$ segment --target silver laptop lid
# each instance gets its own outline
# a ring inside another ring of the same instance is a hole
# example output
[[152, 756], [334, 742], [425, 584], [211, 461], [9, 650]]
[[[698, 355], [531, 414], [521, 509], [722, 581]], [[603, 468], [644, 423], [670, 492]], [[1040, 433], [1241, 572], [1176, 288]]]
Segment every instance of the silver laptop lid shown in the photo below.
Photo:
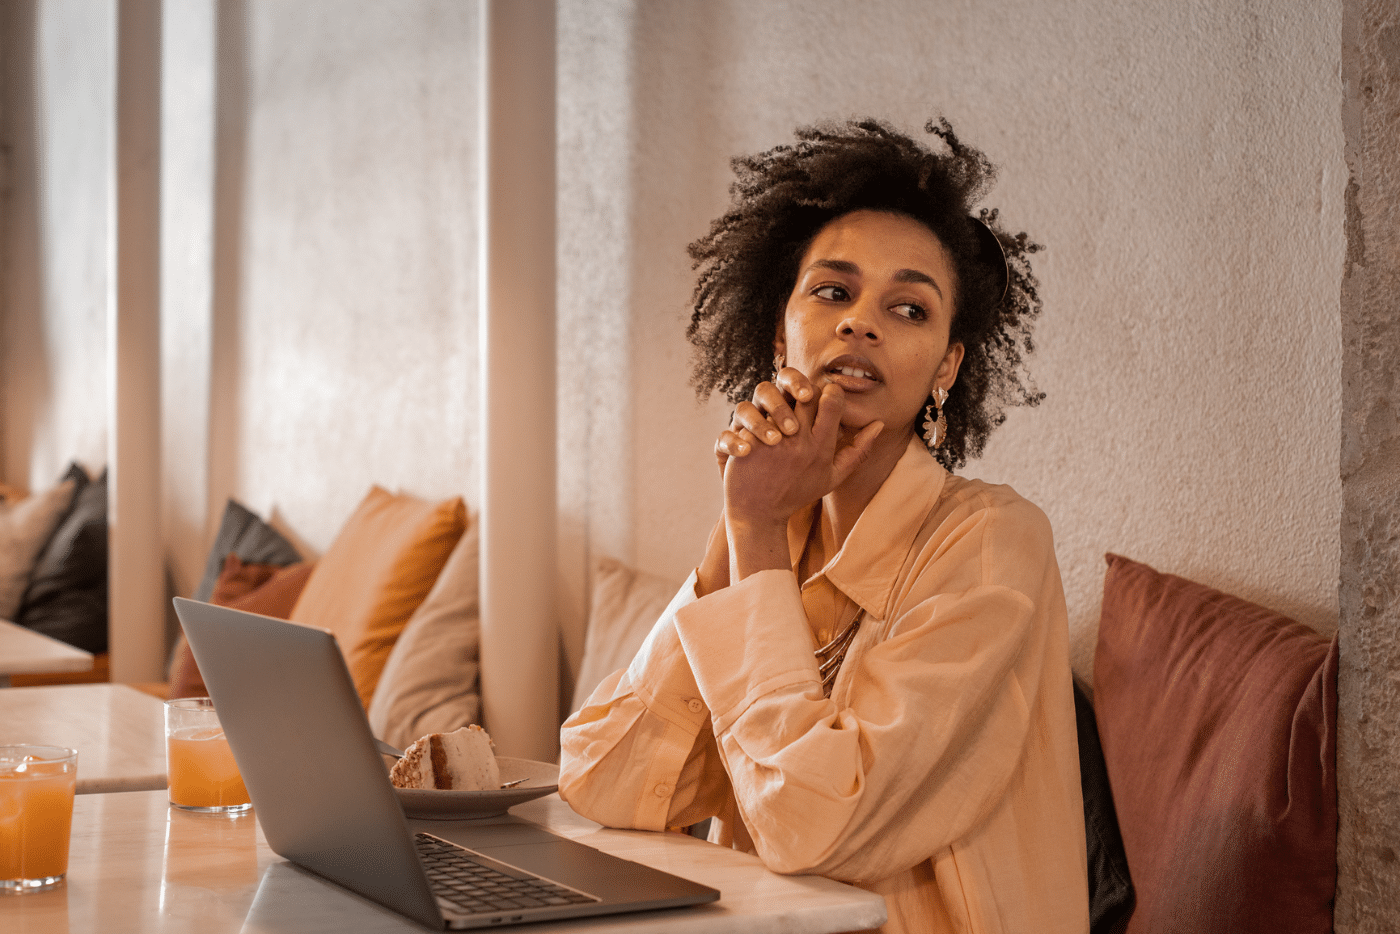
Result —
[[444, 920], [421, 866], [413, 841], [335, 639], [329, 632], [176, 597], [176, 610], [245, 782], [269, 846], [279, 855], [430, 927], [443, 928]]

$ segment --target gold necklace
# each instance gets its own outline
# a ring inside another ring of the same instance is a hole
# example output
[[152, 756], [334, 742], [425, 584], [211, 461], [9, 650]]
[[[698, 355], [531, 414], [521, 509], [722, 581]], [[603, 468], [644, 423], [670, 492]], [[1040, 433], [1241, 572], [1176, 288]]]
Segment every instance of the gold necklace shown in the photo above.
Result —
[[814, 654], [818, 662], [824, 697], [830, 697], [833, 685], [847, 652], [856, 634], [864, 614], [864, 609], [861, 609], [849, 625], [825, 645], [815, 650]]

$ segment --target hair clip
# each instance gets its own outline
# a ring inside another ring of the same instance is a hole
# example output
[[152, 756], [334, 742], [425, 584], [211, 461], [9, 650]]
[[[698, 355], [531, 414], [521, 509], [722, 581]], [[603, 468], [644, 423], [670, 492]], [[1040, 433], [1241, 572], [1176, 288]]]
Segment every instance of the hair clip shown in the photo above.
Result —
[[1010, 272], [1004, 248], [988, 224], [978, 217], [970, 215], [979, 243], [981, 260], [989, 267], [1000, 272], [1001, 289], [998, 302], [1004, 299], [1009, 289]]

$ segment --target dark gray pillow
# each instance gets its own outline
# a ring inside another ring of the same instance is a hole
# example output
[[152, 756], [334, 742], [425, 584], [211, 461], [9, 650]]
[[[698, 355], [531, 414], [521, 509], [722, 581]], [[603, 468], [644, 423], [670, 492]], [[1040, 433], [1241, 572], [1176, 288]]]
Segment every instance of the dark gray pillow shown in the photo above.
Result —
[[1091, 934], [1115, 934], [1124, 930], [1134, 907], [1135, 897], [1093, 709], [1088, 697], [1076, 680], [1074, 693], [1085, 819], [1089, 882]]
[[241, 504], [230, 498], [227, 503], [215, 541], [207, 560], [204, 574], [194, 596], [197, 601], [208, 602], [228, 555], [233, 554], [246, 563], [265, 564], [284, 566], [298, 562], [302, 559], [296, 548], [271, 526]]
[[105, 471], [97, 481], [89, 481], [81, 468], [74, 465], [64, 479], [76, 479], [79, 485], [71, 506], [37, 559], [15, 620], [19, 624], [95, 654], [106, 651], [108, 646], [108, 580], [107, 475]]

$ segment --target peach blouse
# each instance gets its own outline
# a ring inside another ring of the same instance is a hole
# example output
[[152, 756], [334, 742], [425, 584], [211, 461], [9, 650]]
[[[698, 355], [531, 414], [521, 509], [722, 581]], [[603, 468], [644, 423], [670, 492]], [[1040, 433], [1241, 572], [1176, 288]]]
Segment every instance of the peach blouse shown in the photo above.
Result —
[[[629, 667], [607, 678], [562, 729], [561, 794], [578, 812], [608, 826], [660, 830], [717, 816], [710, 840], [757, 854], [773, 871], [816, 873], [882, 893], [888, 908], [887, 932], [1087, 932], [1087, 870], [1065, 604], [1048, 521], [1041, 511], [1009, 489], [947, 474], [915, 438], [828, 565], [800, 585], [795, 571], [765, 571], [697, 600], [694, 574], [661, 617]], [[865, 614], [828, 699], [823, 696], [814, 650], [860, 611]], [[796, 568], [817, 515], [816, 505], [789, 523], [789, 544]]]

